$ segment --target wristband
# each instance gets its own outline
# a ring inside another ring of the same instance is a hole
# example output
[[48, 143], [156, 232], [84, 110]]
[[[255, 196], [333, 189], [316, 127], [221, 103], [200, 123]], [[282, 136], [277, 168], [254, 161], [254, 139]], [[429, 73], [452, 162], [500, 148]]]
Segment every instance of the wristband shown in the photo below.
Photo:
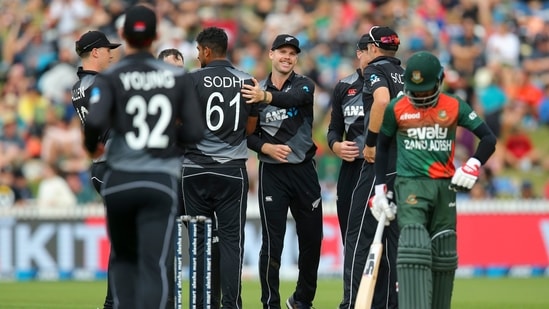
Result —
[[267, 93], [264, 89], [263, 91], [263, 95], [264, 93], [263, 100], [264, 101], [261, 101], [266, 103], [267, 99]]
[[367, 132], [366, 140], [365, 142], [366, 146], [371, 147], [375, 147], [376, 145], [378, 133], [375, 133], [368, 129]]

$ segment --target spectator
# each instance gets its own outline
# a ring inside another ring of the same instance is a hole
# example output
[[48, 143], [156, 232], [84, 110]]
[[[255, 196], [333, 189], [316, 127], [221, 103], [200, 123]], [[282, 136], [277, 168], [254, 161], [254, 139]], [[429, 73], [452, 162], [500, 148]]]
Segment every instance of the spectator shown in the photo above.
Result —
[[44, 134], [42, 142], [41, 157], [46, 163], [53, 164], [57, 164], [65, 172], [73, 171], [82, 172], [87, 170], [89, 165], [89, 161], [83, 147], [83, 142], [81, 132], [80, 123], [77, 117], [70, 119], [63, 119], [59, 112], [54, 108], [48, 108], [47, 115], [48, 122], [45, 128]]
[[549, 83], [546, 83], [544, 87], [543, 97], [542, 97], [538, 106], [538, 120], [540, 125], [549, 125]]
[[78, 173], [74, 172], [70, 172], [66, 174], [65, 179], [69, 187], [74, 194], [76, 198], [78, 205], [84, 205], [90, 203], [97, 202], [101, 201], [98, 195], [94, 190], [92, 186], [88, 181], [84, 181], [84, 179], [89, 180], [89, 177], [83, 177]]
[[0, 209], [5, 208], [12, 207], [15, 202], [15, 194], [11, 187], [12, 187], [14, 178], [12, 170], [9, 166], [4, 167], [0, 167]]
[[38, 186], [37, 201], [37, 207], [41, 209], [70, 208], [77, 205], [77, 200], [75, 195], [70, 188], [67, 182], [63, 177], [64, 176], [54, 164], [46, 164], [43, 165], [43, 171], [42, 178]]
[[15, 195], [15, 205], [24, 205], [32, 199], [34, 198], [34, 196], [28, 181], [23, 172], [21, 168], [16, 168], [13, 172], [13, 176], [14, 178], [13, 183], [11, 188]]
[[487, 58], [487, 63], [491, 65], [495, 64], [502, 65], [507, 65], [511, 67], [516, 67], [519, 65], [520, 45], [519, 37], [511, 31], [511, 26], [509, 21], [504, 22], [499, 20], [495, 25], [495, 31], [488, 36], [486, 46], [485, 54]]
[[25, 152], [25, 143], [21, 136], [20, 136], [18, 132], [17, 121], [15, 114], [10, 114], [5, 116], [3, 122], [2, 131], [0, 131], [0, 168], [2, 167], [13, 166], [22, 164], [26, 157]]
[[483, 65], [483, 43], [482, 38], [476, 35], [475, 30], [476, 24], [472, 17], [464, 17], [461, 22], [461, 33], [455, 37], [453, 39], [450, 44], [451, 62], [452, 67], [459, 72], [468, 76], [472, 76], [476, 70]]
[[505, 139], [505, 155], [504, 157], [506, 165], [514, 169], [528, 171], [532, 168], [533, 165], [540, 165], [540, 155], [539, 150], [535, 148], [531, 138], [525, 131], [524, 129], [519, 126], [515, 126], [510, 133]]
[[525, 199], [536, 199], [538, 198], [535, 192], [533, 184], [530, 180], [526, 179], [522, 181], [520, 189], [520, 198]]

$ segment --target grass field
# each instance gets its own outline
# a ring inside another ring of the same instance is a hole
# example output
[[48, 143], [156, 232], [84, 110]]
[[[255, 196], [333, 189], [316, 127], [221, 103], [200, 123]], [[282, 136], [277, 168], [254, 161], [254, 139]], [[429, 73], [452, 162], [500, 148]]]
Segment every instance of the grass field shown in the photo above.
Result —
[[[487, 278], [465, 279], [457, 279], [455, 285], [452, 309], [544, 309], [549, 308], [549, 278], [503, 278], [493, 279]], [[63, 282], [0, 282], [0, 309], [95, 309], [102, 304], [105, 286], [104, 282], [78, 282], [67, 281]], [[314, 305], [316, 309], [336, 309], [341, 296], [341, 282], [336, 279], [324, 279], [319, 281], [319, 286]], [[244, 281], [243, 286], [243, 307], [249, 309], [258, 309], [262, 306], [259, 301], [260, 289], [258, 281]], [[284, 298], [292, 292], [294, 286], [294, 282], [281, 282], [281, 294]]]

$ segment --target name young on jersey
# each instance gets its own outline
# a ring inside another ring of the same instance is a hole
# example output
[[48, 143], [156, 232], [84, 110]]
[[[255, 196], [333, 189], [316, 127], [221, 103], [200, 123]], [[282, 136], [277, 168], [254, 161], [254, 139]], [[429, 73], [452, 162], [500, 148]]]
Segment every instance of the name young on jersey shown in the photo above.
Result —
[[125, 91], [127, 91], [132, 89], [137, 90], [145, 90], [145, 91], [157, 88], [173, 88], [175, 85], [175, 78], [173, 73], [167, 70], [157, 70], [159, 71], [139, 72], [128, 72], [120, 73], [119, 77], [123, 85]]
[[433, 127], [427, 127], [413, 128], [407, 129], [406, 133], [408, 138], [404, 140], [405, 149], [410, 150], [445, 151], [443, 152], [452, 151], [452, 140], [448, 138], [448, 128], [441, 127], [437, 124]]

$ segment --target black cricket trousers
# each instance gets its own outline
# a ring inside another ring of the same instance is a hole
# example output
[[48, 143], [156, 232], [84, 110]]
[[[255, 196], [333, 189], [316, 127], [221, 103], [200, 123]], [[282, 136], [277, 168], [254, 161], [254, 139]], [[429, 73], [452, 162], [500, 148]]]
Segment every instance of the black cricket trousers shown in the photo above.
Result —
[[[99, 162], [94, 162], [91, 167], [91, 181], [97, 193], [101, 194], [101, 188], [105, 174], [108, 168], [108, 166], [104, 160]], [[107, 277], [107, 291], [104, 302], [103, 309], [113, 309], [113, 299], [110, 284]], [[108, 267], [107, 272], [111, 268], [110, 263], [110, 255], [109, 257]]]
[[[364, 161], [360, 172], [359, 179], [353, 191], [344, 246], [344, 268], [343, 273], [344, 295], [339, 307], [341, 309], [350, 309], [354, 308], [356, 297], [365, 266], [368, 253], [374, 237], [378, 222], [372, 214], [368, 205], [368, 201], [375, 193], [375, 173], [373, 164]], [[372, 309], [393, 309], [398, 308], [397, 289], [396, 259], [398, 239], [398, 226], [395, 218], [385, 229], [382, 237], [383, 251], [377, 278], [373, 300]], [[392, 191], [396, 173], [387, 174], [387, 188]]]
[[107, 226], [111, 243], [111, 263], [109, 271], [109, 277], [115, 308], [124, 309], [173, 308], [174, 272], [173, 268], [174, 254], [174, 231], [178, 200], [177, 186], [178, 180], [175, 176], [163, 173], [147, 172], [132, 172], [118, 171], [109, 169], [106, 173], [101, 192], [104, 198], [107, 214]]
[[259, 262], [260, 279], [262, 290], [261, 300], [263, 304], [263, 308], [276, 309], [280, 308], [279, 279], [279, 273], [288, 213], [289, 209], [295, 221], [299, 248], [298, 263], [299, 273], [294, 298], [300, 301], [308, 303], [313, 301], [317, 286], [317, 275], [320, 256], [323, 227], [321, 193], [315, 164], [312, 159], [300, 164], [272, 164], [260, 162], [259, 167], [259, 189], [258, 193], [262, 231], [262, 243]]

